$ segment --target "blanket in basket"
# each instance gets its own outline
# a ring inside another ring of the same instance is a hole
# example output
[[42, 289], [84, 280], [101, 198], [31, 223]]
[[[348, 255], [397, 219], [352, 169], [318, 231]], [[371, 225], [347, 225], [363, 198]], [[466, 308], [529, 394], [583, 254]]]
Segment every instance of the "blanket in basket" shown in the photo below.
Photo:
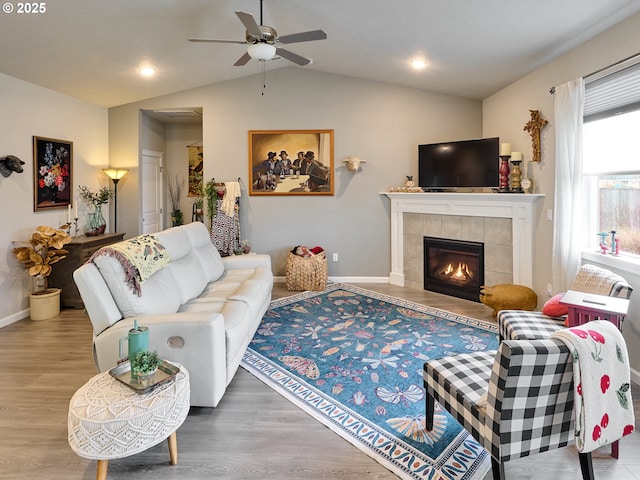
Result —
[[551, 336], [563, 342], [569, 347], [573, 358], [574, 372], [576, 447], [582, 453], [590, 452], [601, 446], [611, 443], [632, 432], [635, 424], [630, 388], [630, 370], [626, 345], [621, 333], [612, 323], [602, 320], [597, 320], [578, 326], [557, 331]]
[[130, 288], [139, 296], [141, 295], [141, 284], [155, 273], [171, 262], [170, 255], [163, 245], [159, 242], [155, 236], [146, 234], [139, 236], [101, 248], [88, 260], [92, 262], [95, 257], [101, 255], [108, 255], [114, 257], [123, 267], [126, 277], [126, 281]]

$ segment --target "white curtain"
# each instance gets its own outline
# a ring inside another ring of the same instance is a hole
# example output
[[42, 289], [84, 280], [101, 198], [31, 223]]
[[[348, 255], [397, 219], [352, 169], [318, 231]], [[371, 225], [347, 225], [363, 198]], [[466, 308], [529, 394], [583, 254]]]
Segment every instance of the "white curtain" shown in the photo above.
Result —
[[552, 269], [554, 292], [564, 292], [569, 288], [580, 265], [580, 251], [583, 241], [583, 220], [586, 216], [583, 200], [582, 162], [583, 133], [584, 81], [580, 78], [559, 86], [555, 90], [554, 116], [556, 139], [555, 186], [555, 204]]

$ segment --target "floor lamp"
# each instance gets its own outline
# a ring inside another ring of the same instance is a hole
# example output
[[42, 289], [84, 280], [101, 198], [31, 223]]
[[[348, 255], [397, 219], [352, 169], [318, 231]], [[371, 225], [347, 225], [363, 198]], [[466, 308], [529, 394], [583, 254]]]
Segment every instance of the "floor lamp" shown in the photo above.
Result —
[[120, 169], [110, 168], [108, 169], [103, 169], [104, 173], [113, 181], [114, 185], [114, 224], [113, 233], [117, 232], [117, 185], [119, 181], [128, 171], [128, 169]]

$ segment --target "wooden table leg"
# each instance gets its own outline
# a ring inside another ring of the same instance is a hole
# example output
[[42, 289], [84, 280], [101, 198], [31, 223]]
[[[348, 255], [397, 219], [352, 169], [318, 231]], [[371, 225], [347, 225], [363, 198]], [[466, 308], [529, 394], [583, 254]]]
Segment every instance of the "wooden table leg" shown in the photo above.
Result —
[[177, 440], [177, 436], [175, 430], [168, 438], [168, 443], [170, 458], [170, 464], [173, 465], [177, 464], [178, 460]]
[[619, 457], [619, 440], [612, 442], [611, 447], [611, 454], [613, 458], [618, 459]]
[[108, 464], [108, 460], [98, 460], [97, 465], [97, 469], [96, 480], [106, 480], [107, 476]]

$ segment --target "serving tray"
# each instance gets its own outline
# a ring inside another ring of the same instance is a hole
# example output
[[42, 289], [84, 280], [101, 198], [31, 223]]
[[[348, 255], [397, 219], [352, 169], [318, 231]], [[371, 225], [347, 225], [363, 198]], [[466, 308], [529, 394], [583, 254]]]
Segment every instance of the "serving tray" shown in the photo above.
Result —
[[145, 394], [162, 385], [174, 379], [177, 374], [181, 370], [176, 366], [163, 360], [159, 366], [153, 378], [150, 382], [144, 381], [140, 382], [136, 379], [132, 378], [130, 361], [126, 361], [109, 370], [109, 374], [132, 389], [139, 394]]

